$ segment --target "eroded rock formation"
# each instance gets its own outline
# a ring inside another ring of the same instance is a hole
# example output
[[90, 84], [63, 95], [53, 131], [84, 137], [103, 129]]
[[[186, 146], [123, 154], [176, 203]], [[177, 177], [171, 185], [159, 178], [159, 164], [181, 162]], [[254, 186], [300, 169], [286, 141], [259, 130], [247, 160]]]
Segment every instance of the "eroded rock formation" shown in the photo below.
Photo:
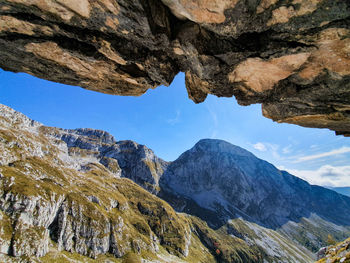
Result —
[[186, 72], [186, 84], [189, 96], [196, 103], [203, 102], [208, 94], [227, 97], [235, 96], [241, 105], [262, 103], [263, 115], [276, 121], [296, 124], [308, 127], [329, 128], [337, 133], [350, 136], [350, 2], [342, 0], [164, 0], [137, 0], [133, 1], [117, 0], [80, 1], [64, 0], [1, 0], [0, 5], [0, 68], [16, 72], [25, 72], [46, 79], [111, 94], [126, 95], [141, 95], [148, 89], [162, 85], [169, 85], [176, 74], [181, 71]]
[[[0, 194], [0, 262], [83, 262], [89, 262], [88, 257], [96, 259], [96, 262], [113, 262], [118, 258], [122, 258], [118, 262], [136, 262], [127, 260], [128, 256], [150, 263], [222, 262], [226, 263], [241, 262], [292, 262], [307, 263], [312, 262], [312, 254], [307, 249], [271, 230], [257, 226], [264, 233], [269, 232], [270, 240], [279, 240], [273, 249], [281, 251], [273, 255], [258, 242], [255, 235], [246, 241], [241, 233], [237, 238], [229, 229], [213, 230], [204, 221], [184, 213], [177, 213], [169, 204], [150, 193], [157, 190], [159, 178], [168, 164], [156, 157], [150, 149], [131, 141], [117, 141], [107, 132], [90, 129], [67, 130], [45, 126], [12, 109], [0, 104]], [[238, 222], [243, 232], [247, 223], [243, 219]], [[137, 182], [150, 192], [144, 190], [134, 182]]]
[[[271, 164], [258, 158], [248, 151], [224, 141], [215, 139], [203, 139], [198, 142], [189, 150], [181, 154], [179, 158], [169, 164], [160, 181], [161, 190], [158, 195], [178, 211], [197, 216], [207, 222], [209, 226], [218, 229], [229, 222], [229, 229], [235, 236], [239, 236], [239, 232], [246, 236], [241, 227], [241, 221], [237, 218], [244, 219], [249, 222], [247, 227], [254, 230], [263, 244], [267, 239], [263, 238], [265, 230], [258, 234], [260, 225], [271, 229], [275, 229], [278, 233], [298, 242], [312, 251], [317, 252], [319, 248], [327, 244], [328, 234], [332, 235], [338, 240], [342, 240], [350, 236], [350, 198], [325, 188], [310, 184], [303, 180], [284, 171], [279, 170]], [[274, 242], [270, 240], [265, 244], [269, 247]], [[271, 249], [274, 253], [278, 254], [278, 249]], [[307, 236], [306, 240], [301, 236]]]
[[[131, 252], [157, 254], [162, 244], [174, 255], [185, 257], [189, 254], [192, 237], [191, 222], [183, 215], [179, 215], [165, 202], [146, 191], [129, 179], [121, 178], [126, 172], [132, 177], [136, 172], [140, 173], [138, 182], [150, 180], [144, 160], [151, 164], [151, 153], [148, 148], [147, 155], [142, 152], [143, 147], [135, 143], [127, 149], [125, 141], [118, 144], [111, 135], [103, 131], [88, 129], [66, 130], [44, 126], [9, 108], [0, 104], [0, 199], [0, 262], [19, 262], [18, 257], [28, 257], [27, 262], [40, 262], [29, 257], [49, 256], [41, 262], [64, 261], [51, 254], [53, 248], [59, 256], [62, 250], [94, 258], [109, 253], [118, 259]], [[134, 162], [134, 172], [129, 170], [131, 160]], [[203, 253], [204, 257], [212, 257], [208, 251]], [[132, 154], [133, 160], [126, 157]], [[150, 183], [158, 184], [154, 180]], [[115, 165], [111, 166], [113, 159]]]

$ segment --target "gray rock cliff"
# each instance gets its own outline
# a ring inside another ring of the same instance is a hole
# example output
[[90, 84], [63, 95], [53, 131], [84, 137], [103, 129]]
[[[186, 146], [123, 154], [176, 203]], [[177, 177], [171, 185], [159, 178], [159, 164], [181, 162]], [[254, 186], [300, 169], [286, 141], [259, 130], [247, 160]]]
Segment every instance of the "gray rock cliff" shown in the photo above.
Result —
[[[179, 211], [194, 214], [207, 221], [210, 226], [217, 228], [225, 224], [230, 219], [242, 217], [247, 220], [272, 229], [279, 229], [285, 233], [291, 234], [298, 230], [298, 224], [303, 225], [303, 218], [307, 218], [314, 223], [314, 227], [322, 229], [328, 224], [328, 228], [338, 234], [340, 240], [350, 234], [350, 198], [325, 188], [311, 185], [304, 181], [284, 171], [279, 170], [271, 164], [256, 157], [251, 153], [239, 147], [221, 140], [204, 139], [200, 141], [191, 149], [182, 154], [179, 158], [170, 164], [161, 179], [160, 185], [163, 191], [159, 194]], [[310, 238], [310, 246], [315, 250], [319, 247], [320, 238], [314, 238], [315, 244]]]
[[350, 134], [349, 52], [350, 38], [350, 2], [345, 0], [164, 0], [136, 0], [132, 1], [120, 0], [2, 0], [0, 4], [0, 68], [15, 72], [25, 72], [44, 79], [77, 86], [104, 93], [136, 96], [160, 85], [169, 85], [178, 72], [185, 72], [188, 95], [196, 103], [204, 101], [209, 93], [223, 98], [235, 96], [241, 106], [261, 102], [263, 115], [275, 121], [296, 124], [307, 127], [328, 128], [346, 136]]
[[[50, 262], [66, 258], [84, 260], [89, 257], [101, 262], [115, 258], [127, 258], [129, 254], [142, 258], [148, 262], [214, 262], [294, 262], [312, 262], [313, 258], [311, 251], [322, 246], [326, 236], [330, 233], [337, 239], [343, 239], [350, 233], [348, 213], [334, 214], [339, 210], [349, 211], [349, 198], [319, 187], [311, 186], [304, 181], [277, 169], [272, 165], [259, 159], [244, 149], [219, 140], [202, 140], [172, 163], [168, 163], [159, 158], [147, 147], [131, 141], [117, 141], [107, 132], [90, 129], [67, 130], [45, 126], [4, 105], [0, 105], [0, 197], [0, 252], [0, 261], [15, 262], [24, 257], [41, 262]], [[166, 199], [168, 203], [153, 194]]]

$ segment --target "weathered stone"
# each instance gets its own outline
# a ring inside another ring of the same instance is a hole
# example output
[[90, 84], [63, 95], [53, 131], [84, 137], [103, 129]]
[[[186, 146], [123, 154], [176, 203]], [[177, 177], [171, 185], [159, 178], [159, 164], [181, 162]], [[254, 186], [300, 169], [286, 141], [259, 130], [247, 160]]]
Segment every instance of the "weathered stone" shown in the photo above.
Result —
[[[308, 184], [307, 182], [284, 171], [279, 170], [271, 164], [258, 158], [248, 151], [221, 140], [203, 139], [192, 148], [184, 153], [169, 165], [161, 178], [159, 195], [173, 206], [177, 211], [192, 214], [204, 220], [215, 229], [221, 229], [231, 219], [242, 218], [250, 222], [254, 222], [258, 225], [278, 230], [280, 234], [285, 235], [316, 253], [320, 247], [326, 245], [328, 233], [336, 236], [339, 241], [350, 235], [350, 198], [325, 188]], [[268, 238], [264, 238], [264, 233], [258, 233], [257, 227], [250, 225], [250, 229], [254, 229], [255, 234], [264, 242], [275, 243]], [[275, 256], [281, 252], [280, 257], [285, 253], [277, 247]], [[141, 206], [139, 210], [146, 215], [148, 211]], [[301, 235], [307, 237], [307, 242], [303, 239]], [[329, 211], [341, 211], [340, 213]], [[292, 262], [298, 262], [294, 258]], [[239, 231], [235, 235], [239, 236]], [[269, 253], [275, 249], [271, 249]]]
[[[174, 0], [150, 1], [100, 0], [96, 1], [46, 0], [6, 0], [0, 2], [0, 68], [16, 72], [26, 72], [38, 77], [110, 94], [137, 96], [160, 85], [169, 85], [176, 74], [180, 71], [186, 72], [186, 84], [190, 99], [198, 103], [205, 100], [207, 94], [228, 97], [235, 96], [241, 106], [262, 102], [264, 115], [278, 122], [287, 122], [309, 127], [328, 128], [334, 130], [339, 134], [350, 135], [350, 84], [349, 58], [350, 2], [341, 0], [292, 0], [288, 2], [281, 0]], [[328, 122], [329, 116], [344, 116]]]
[[10, 218], [3, 212], [0, 209], [0, 253], [8, 254], [10, 249], [12, 234], [13, 230], [11, 224]]
[[[167, 164], [146, 147], [131, 141], [118, 142], [108, 133], [100, 130], [86, 129], [67, 130], [44, 126], [5, 106], [0, 104], [0, 149], [2, 153], [0, 167], [1, 178], [0, 183], [0, 262], [20, 262], [22, 257], [31, 262], [40, 262], [33, 259], [43, 256], [49, 252], [49, 247], [56, 249], [58, 254], [63, 250], [95, 258], [102, 254], [110, 253], [117, 257], [121, 257], [134, 250], [140, 253], [146, 251], [156, 255], [161, 245], [166, 245], [170, 253], [179, 256], [186, 255], [189, 245], [190, 224], [184, 216], [178, 214], [168, 205], [130, 180], [119, 176], [131, 178], [150, 191], [157, 191], [159, 178]], [[152, 214], [142, 214], [136, 206], [140, 202], [152, 210]], [[12, 146], [17, 142], [16, 148]], [[117, 163], [121, 163], [121, 169]]]
[[[0, 150], [6, 153], [4, 164], [0, 164], [0, 258], [0, 262], [20, 262], [22, 257], [34, 262], [42, 261], [39, 257], [47, 253], [43, 261], [60, 261], [59, 256], [66, 258], [84, 255], [100, 261], [107, 257], [121, 257], [135, 255], [155, 257], [154, 262], [194, 262], [193, 254], [201, 262], [217, 262], [217, 248], [221, 254], [221, 263], [274, 261], [307, 263], [312, 262], [312, 253], [292, 240], [305, 241], [302, 245], [313, 249], [321, 245], [330, 232], [338, 240], [349, 234], [349, 198], [317, 186], [311, 186], [304, 181], [277, 169], [243, 149], [220, 140], [203, 140], [172, 163], [167, 163], [159, 158], [149, 149], [132, 141], [117, 141], [107, 132], [91, 129], [67, 130], [44, 126], [5, 106], [0, 104]], [[292, 71], [295, 64], [299, 63], [298, 55], [294, 60], [279, 59], [259, 62], [281, 64], [282, 69]], [[151, 193], [158, 193], [172, 204], [180, 213], [176, 213], [170, 205]], [[221, 228], [215, 230], [199, 219], [189, 214], [200, 216], [210, 225]], [[278, 227], [278, 232], [261, 226]], [[165, 257], [166, 250], [172, 254], [169, 259]], [[121, 176], [116, 176], [113, 164]], [[162, 179], [160, 189], [158, 183], [160, 175]], [[17, 147], [11, 146], [19, 140]], [[144, 189], [129, 179], [139, 183]]]
[[12, 247], [13, 255], [17, 257], [24, 256], [34, 256], [39, 257], [43, 256], [48, 252], [49, 246], [49, 231], [43, 227], [28, 225], [21, 221], [17, 221], [13, 236], [13, 242]]
[[319, 251], [317, 255], [318, 256], [317, 260], [318, 259], [317, 263], [326, 262], [339, 262], [341, 263], [346, 262], [344, 263], [349, 262], [350, 256], [350, 237], [342, 242], [334, 245], [331, 245], [326, 247], [322, 247]]
[[226, 18], [224, 12], [225, 11], [230, 8], [234, 8], [238, 1], [239, 0], [162, 0], [163, 3], [169, 7], [176, 17], [180, 19], [188, 19], [195, 22], [200, 23], [221, 23], [225, 22]]

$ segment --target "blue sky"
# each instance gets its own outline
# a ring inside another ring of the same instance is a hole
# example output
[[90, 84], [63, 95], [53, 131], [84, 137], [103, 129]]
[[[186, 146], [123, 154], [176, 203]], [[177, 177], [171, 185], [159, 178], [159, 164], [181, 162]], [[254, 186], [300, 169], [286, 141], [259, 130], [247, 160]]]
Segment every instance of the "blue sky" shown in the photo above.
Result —
[[278, 124], [261, 116], [261, 105], [253, 105], [246, 107], [239, 106], [233, 98], [218, 98], [210, 95], [205, 102], [200, 104], [195, 104], [188, 98], [184, 83], [184, 75], [180, 73], [169, 87], [159, 87], [154, 90], [149, 90], [145, 95], [138, 97], [128, 97], [108, 95], [90, 91], [80, 88], [46, 81], [21, 73], [17, 74], [0, 70], [0, 103], [7, 105], [46, 125], [67, 128], [87, 127], [105, 130], [114, 135], [117, 140], [124, 140], [129, 139], [148, 146], [160, 157], [168, 161], [176, 159], [181, 153], [190, 148], [199, 140], [203, 138], [213, 138], [222, 139], [251, 151], [257, 156], [270, 162], [279, 168], [284, 169], [314, 184], [333, 186], [350, 186], [350, 138], [335, 136], [333, 131], [322, 129], [312, 129], [286, 124]]

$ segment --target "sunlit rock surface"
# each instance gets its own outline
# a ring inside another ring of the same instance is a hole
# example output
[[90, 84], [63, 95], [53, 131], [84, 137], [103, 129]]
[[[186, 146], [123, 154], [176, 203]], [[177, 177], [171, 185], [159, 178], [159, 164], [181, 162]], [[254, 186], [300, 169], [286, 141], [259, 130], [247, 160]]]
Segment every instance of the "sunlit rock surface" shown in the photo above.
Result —
[[26, 72], [41, 78], [111, 94], [136, 96], [160, 85], [169, 85], [176, 74], [181, 71], [186, 72], [186, 84], [189, 96], [196, 103], [204, 101], [208, 94], [227, 97], [235, 96], [242, 106], [261, 102], [263, 115], [276, 121], [296, 124], [307, 127], [330, 128], [338, 134], [350, 136], [350, 2], [342, 0], [251, 0], [161, 0], [138, 0], [134, 1], [88, 0], [81, 1], [63, 0], [5, 0], [0, 2], [0, 68], [16, 72]]
[[214, 230], [203, 221], [189, 214], [175, 212], [170, 205], [153, 194], [159, 192], [159, 179], [166, 170], [169, 164], [156, 157], [150, 149], [131, 141], [117, 141], [108, 133], [100, 130], [86, 129], [67, 130], [45, 126], [4, 105], [0, 105], [0, 218], [0, 262], [20, 262], [23, 258], [33, 262], [93, 262], [118, 262], [129, 263], [128, 258], [143, 258], [146, 263], [185, 263], [204, 262], [208, 263], [223, 262], [227, 263], [242, 262], [252, 263], [261, 262], [297, 262], [304, 263], [313, 261], [313, 254], [298, 243], [274, 230], [255, 225], [243, 219], [233, 219], [219, 229]]
[[303, 180], [284, 171], [279, 170], [271, 164], [258, 158], [248, 151], [244, 149], [221, 140], [209, 139], [202, 139], [194, 147], [184, 153], [176, 160], [171, 163], [161, 178], [160, 183], [161, 191], [159, 195], [179, 211], [195, 215], [206, 221], [208, 225], [216, 229], [226, 224], [228, 220], [240, 218], [277, 231], [315, 252], [322, 246], [326, 245], [328, 233], [332, 235], [341, 241], [350, 235], [350, 198], [325, 188], [310, 184]]
[[330, 245], [326, 247], [321, 248], [319, 252], [318, 253], [318, 257], [319, 261], [316, 262], [319, 263], [326, 263], [330, 262], [341, 263], [346, 263], [350, 262], [350, 237], [342, 242], [340, 242], [336, 244]]
[[203, 139], [173, 162], [168, 163], [159, 158], [149, 148], [131, 141], [118, 141], [106, 131], [90, 129], [79, 129], [69, 130], [45, 126], [6, 106], [0, 104], [0, 209], [0, 261], [15, 262], [23, 257], [40, 258], [41, 262], [50, 262], [68, 257], [86, 261], [88, 257], [99, 260], [125, 258], [131, 253], [153, 262], [312, 262], [315, 257], [313, 253], [325, 244], [329, 233], [338, 241], [350, 235], [349, 217], [350, 199], [333, 191], [316, 186], [312, 186], [300, 179], [277, 169], [267, 162], [257, 158], [250, 152], [221, 140]]
[[[165, 202], [124, 177], [127, 173], [152, 193], [157, 184], [157, 165], [152, 161], [159, 161], [159, 168], [165, 162], [155, 157], [151, 150], [132, 142], [118, 142], [109, 134], [103, 131], [88, 129], [66, 130], [44, 126], [1, 104], [0, 107], [0, 262], [17, 262], [24, 258], [31, 262], [60, 262], [68, 258], [81, 257], [77, 262], [88, 261], [84, 256], [104, 262], [103, 258], [120, 258], [131, 253], [142, 256], [153, 256], [151, 263], [159, 257], [165, 258], [155, 262], [170, 262], [166, 259], [173, 256], [175, 262], [181, 262], [181, 257], [187, 257], [190, 252], [201, 251], [200, 258], [207, 262], [213, 262], [213, 257], [211, 253], [192, 232], [191, 218], [177, 213]], [[250, 249], [242, 242], [242, 249]], [[135, 174], [140, 175], [139, 179], [135, 178]], [[132, 160], [127, 156], [133, 156]]]

